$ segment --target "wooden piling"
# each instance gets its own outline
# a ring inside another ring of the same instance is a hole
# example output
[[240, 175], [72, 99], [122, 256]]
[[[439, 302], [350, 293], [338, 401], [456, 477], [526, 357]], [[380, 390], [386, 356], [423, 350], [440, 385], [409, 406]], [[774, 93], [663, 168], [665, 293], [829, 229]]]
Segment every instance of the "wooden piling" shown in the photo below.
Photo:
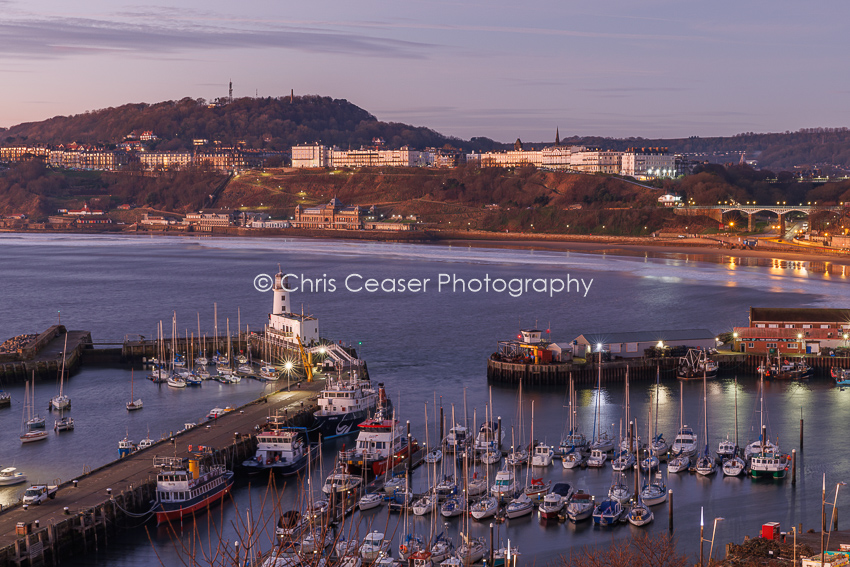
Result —
[[791, 483], [794, 485], [796, 484], [796, 449], [792, 449], [791, 455], [792, 477]]
[[672, 489], [668, 489], [668, 505], [669, 525], [668, 530], [673, 533], [674, 528], [674, 524], [673, 501], [673, 493]]

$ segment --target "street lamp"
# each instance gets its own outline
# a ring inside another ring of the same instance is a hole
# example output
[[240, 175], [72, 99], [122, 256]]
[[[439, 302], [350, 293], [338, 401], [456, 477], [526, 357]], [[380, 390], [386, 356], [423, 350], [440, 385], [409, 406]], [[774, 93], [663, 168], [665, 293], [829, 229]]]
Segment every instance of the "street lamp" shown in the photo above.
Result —
[[701, 506], [700, 531], [700, 567], [704, 567], [703, 552], [703, 543], [707, 541], [711, 541], [709, 559], [709, 564], [711, 564], [713, 551], [713, 546], [715, 538], [717, 523], [726, 519], [722, 517], [716, 517], [713, 523], [712, 538], [709, 540], [704, 538], [704, 512]]
[[[832, 512], [831, 516], [830, 525], [834, 524], [835, 518], [835, 513], [838, 493], [840, 486], [846, 485], [847, 483], [842, 481], [836, 484], [836, 488], [834, 500], [832, 506]], [[829, 538], [832, 530], [830, 529], [827, 534], [826, 549], [828, 549], [829, 542]], [[822, 564], [824, 559], [823, 555], [825, 551], [822, 547], [822, 554], [821, 558]]]

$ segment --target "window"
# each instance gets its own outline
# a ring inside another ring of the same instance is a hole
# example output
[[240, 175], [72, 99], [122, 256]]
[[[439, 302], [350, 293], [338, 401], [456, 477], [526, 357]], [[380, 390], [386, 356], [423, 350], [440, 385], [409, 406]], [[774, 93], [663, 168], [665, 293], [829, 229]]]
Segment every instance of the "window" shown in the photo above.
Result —
[[810, 324], [806, 324], [802, 325], [802, 328], [807, 329], [811, 329], [812, 327], [812, 325]]
[[794, 328], [794, 325], [792, 324], [785, 324], [784, 328]]
[[626, 343], [626, 352], [638, 352], [638, 343]]
[[748, 347], [752, 349], [753, 347], [754, 349], [754, 343], [752, 342], [751, 341], [748, 345]]
[[755, 327], [760, 328], [765, 328], [765, 325], [761, 323], [755, 325], [757, 326]]
[[775, 348], [777, 347], [777, 343], [766, 343], [766, 347], [769, 348]]
[[788, 349], [799, 349], [799, 343], [789, 343], [786, 345]]
[[823, 329], [829, 329], [830, 327], [830, 325], [820, 325], [820, 328]]
[[769, 324], [768, 327], [771, 328], [777, 328], [780, 326], [777, 324]]
[[610, 345], [610, 352], [615, 353], [619, 353], [621, 352], [622, 344], [620, 343], [615, 343]]

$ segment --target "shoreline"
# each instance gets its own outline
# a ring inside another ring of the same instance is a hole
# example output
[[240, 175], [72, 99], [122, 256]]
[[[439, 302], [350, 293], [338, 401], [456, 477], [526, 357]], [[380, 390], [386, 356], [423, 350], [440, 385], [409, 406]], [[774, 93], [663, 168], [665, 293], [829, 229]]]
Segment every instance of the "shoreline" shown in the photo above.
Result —
[[717, 263], [729, 258], [814, 262], [850, 266], [850, 253], [829, 249], [796, 247], [759, 240], [777, 248], [743, 248], [734, 244], [738, 237], [726, 237], [730, 240], [690, 237], [684, 239], [653, 237], [628, 237], [581, 235], [442, 231], [424, 231], [396, 232], [278, 229], [259, 233], [254, 230], [236, 229], [207, 232], [85, 230], [25, 230], [3, 229], [0, 234], [105, 235], [133, 236], [147, 238], [152, 236], [177, 237], [231, 238], [235, 237], [267, 239], [272, 238], [292, 238], [381, 242], [458, 246], [482, 248], [584, 253], [589, 254], [609, 254], [627, 257], [649, 256], [658, 258], [689, 256], [703, 256], [693, 260]]

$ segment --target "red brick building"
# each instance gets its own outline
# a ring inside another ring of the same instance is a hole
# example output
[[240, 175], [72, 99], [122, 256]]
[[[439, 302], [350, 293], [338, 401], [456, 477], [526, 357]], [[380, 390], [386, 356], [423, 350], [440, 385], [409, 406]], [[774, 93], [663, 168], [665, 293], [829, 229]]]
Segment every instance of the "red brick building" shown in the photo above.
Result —
[[762, 308], [750, 307], [749, 327], [737, 327], [733, 328], [734, 347], [736, 351], [770, 354], [814, 354], [828, 348], [847, 347], [850, 336], [850, 309], [832, 308]]

